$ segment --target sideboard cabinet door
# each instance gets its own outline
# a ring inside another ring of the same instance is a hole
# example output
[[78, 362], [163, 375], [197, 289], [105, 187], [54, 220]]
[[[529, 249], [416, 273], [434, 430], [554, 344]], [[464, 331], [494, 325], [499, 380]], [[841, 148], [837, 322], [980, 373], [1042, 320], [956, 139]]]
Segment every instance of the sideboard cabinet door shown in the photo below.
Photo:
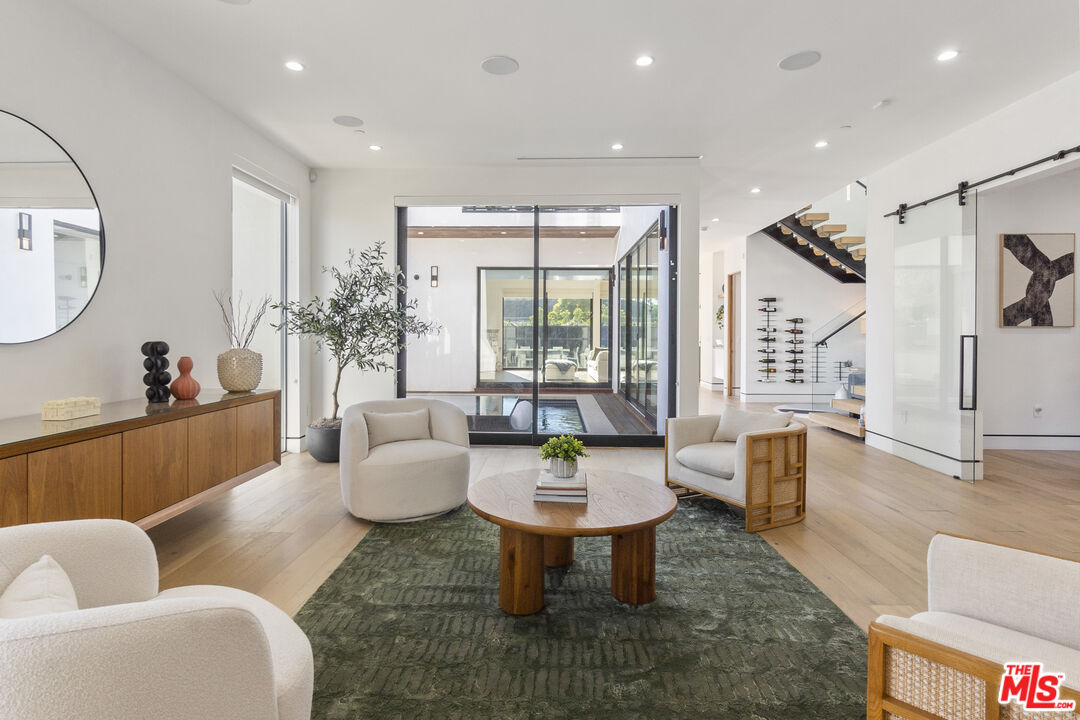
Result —
[[40, 522], [92, 518], [122, 518], [122, 439], [121, 434], [115, 434], [32, 453], [28, 455], [28, 522]]
[[23, 454], [0, 460], [0, 527], [27, 523], [27, 456]]
[[188, 429], [187, 420], [183, 419], [123, 432], [123, 519], [134, 522], [187, 498], [188, 472]]
[[273, 400], [268, 400], [237, 407], [237, 473], [241, 474], [274, 460], [274, 443], [278, 441], [278, 433], [274, 425]]
[[188, 495], [192, 496], [233, 478], [237, 475], [237, 449], [236, 436], [237, 408], [230, 409], [194, 416], [188, 419]]

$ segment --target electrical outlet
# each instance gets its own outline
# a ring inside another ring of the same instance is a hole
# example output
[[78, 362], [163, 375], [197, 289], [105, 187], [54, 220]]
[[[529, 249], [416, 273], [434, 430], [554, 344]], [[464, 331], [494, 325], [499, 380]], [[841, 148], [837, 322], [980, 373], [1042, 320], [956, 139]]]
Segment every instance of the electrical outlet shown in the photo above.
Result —
[[1033, 406], [1033, 418], [1040, 418], [1042, 415], [1043, 407], [1039, 405]]

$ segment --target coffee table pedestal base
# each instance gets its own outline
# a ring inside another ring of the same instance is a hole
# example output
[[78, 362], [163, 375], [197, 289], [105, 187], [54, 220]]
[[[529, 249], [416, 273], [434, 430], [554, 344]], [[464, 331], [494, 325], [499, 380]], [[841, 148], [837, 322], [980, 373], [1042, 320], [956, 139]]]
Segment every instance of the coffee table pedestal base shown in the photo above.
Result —
[[499, 602], [501, 609], [510, 614], [519, 615], [526, 615], [538, 612], [544, 607], [544, 540], [543, 536], [504, 527], [500, 527]]
[[655, 581], [655, 525], [640, 530], [612, 535], [612, 569], [611, 592], [616, 599], [625, 603], [638, 605], [652, 602], [656, 598]]
[[570, 536], [545, 536], [543, 537], [544, 545], [544, 566], [552, 568], [571, 566], [574, 560], [574, 538]]

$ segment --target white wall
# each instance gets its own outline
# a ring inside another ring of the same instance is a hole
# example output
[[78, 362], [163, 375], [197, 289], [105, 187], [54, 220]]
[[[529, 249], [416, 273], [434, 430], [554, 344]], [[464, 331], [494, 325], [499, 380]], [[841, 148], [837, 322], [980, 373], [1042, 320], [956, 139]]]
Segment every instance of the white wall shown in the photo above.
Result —
[[[1080, 233], [1080, 169], [1042, 177], [1036, 176], [978, 194], [978, 240], [979, 286], [983, 289], [978, 309], [980, 324], [980, 403], [983, 413], [985, 448], [1038, 448], [1080, 450], [1080, 363], [1080, 327], [999, 328], [999, 307], [1000, 234], [1007, 233]], [[1054, 292], [1072, 300], [1075, 314], [1074, 275], [1058, 285]], [[1034, 406], [1044, 408], [1036, 418]]]
[[[896, 435], [892, 380], [894, 372], [894, 242], [895, 218], [882, 217], [903, 202], [914, 203], [956, 187], [961, 180], [976, 181], [1077, 144], [1076, 116], [1080, 115], [1080, 73], [1076, 73], [1008, 106], [870, 175], [867, 181], [869, 187], [867, 236], [868, 274], [867, 443], [951, 475], [960, 475], [958, 463], [889, 440]], [[982, 372], [980, 397], [999, 381]], [[981, 296], [980, 303], [996, 302], [994, 293]], [[980, 292], [985, 293], [985, 283], [981, 283]]]
[[[395, 251], [396, 205], [511, 204], [679, 204], [681, 217], [690, 219], [680, 224], [680, 257], [679, 414], [696, 414], [698, 305], [697, 289], [699, 168], [694, 165], [620, 165], [613, 167], [516, 165], [512, 166], [386, 170], [322, 170], [312, 193], [312, 268], [340, 263], [350, 247], [362, 247], [378, 240], [386, 242], [392, 256]], [[343, 377], [340, 398], [343, 405], [370, 399], [394, 397], [395, 383], [392, 373], [360, 373], [352, 369]], [[314, 386], [321, 389], [322, 403], [314, 397], [313, 414], [328, 411], [332, 378], [327, 357], [318, 359]], [[325, 293], [326, 276], [312, 275], [313, 292]]]
[[[748, 402], [808, 402], [815, 391], [830, 395], [840, 384], [830, 380], [816, 385], [810, 382], [813, 353], [810, 341], [814, 334], [839, 315], [865, 297], [866, 285], [861, 283], [840, 283], [761, 232], [747, 237], [744, 279], [744, 298], [742, 320], [745, 341], [741, 347], [742, 361], [741, 397]], [[758, 350], [765, 345], [757, 341], [762, 315], [758, 310], [761, 297], [777, 297], [773, 321], [778, 328], [775, 358], [777, 370], [773, 383], [760, 382]], [[792, 317], [804, 317], [802, 354], [805, 383], [797, 384], [784, 382], [787, 355], [783, 352], [791, 347], [782, 341], [790, 337], [782, 331], [789, 327], [785, 320]], [[863, 337], [853, 325], [829, 342], [827, 377], [832, 377], [832, 361], [861, 358], [865, 354]]]
[[100, 289], [80, 319], [53, 337], [27, 344], [1, 346], [0, 417], [36, 413], [44, 400], [75, 395], [97, 395], [106, 401], [143, 396], [140, 344], [148, 339], [165, 339], [171, 346], [170, 357], [193, 356], [195, 377], [207, 388], [216, 385], [215, 358], [228, 347], [211, 291], [230, 284], [231, 170], [236, 161], [257, 167], [308, 205], [307, 169], [304, 164], [245, 125], [147, 57], [66, 4], [33, 0], [6, 0], [0, 7], [0, 27], [15, 28], [0, 45], [0, 83], [3, 107], [41, 126], [60, 142], [80, 165], [100, 202], [106, 236], [106, 258]]

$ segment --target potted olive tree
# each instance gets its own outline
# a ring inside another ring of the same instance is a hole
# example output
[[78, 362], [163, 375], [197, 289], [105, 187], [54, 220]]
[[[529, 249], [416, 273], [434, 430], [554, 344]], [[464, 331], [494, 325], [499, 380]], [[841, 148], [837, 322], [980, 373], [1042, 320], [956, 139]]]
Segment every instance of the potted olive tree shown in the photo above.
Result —
[[332, 395], [332, 414], [308, 425], [307, 444], [311, 456], [320, 462], [337, 462], [339, 457], [341, 420], [338, 394], [343, 370], [351, 365], [365, 372], [394, 370], [394, 355], [402, 348], [405, 337], [437, 333], [440, 328], [436, 323], [421, 321], [415, 313], [418, 302], [414, 299], [402, 305], [397, 298], [406, 291], [403, 274], [387, 269], [384, 262], [386, 253], [382, 241], [359, 251], [351, 250], [344, 267], [322, 268], [334, 279], [334, 286], [326, 300], [317, 296], [306, 303], [294, 301], [273, 307], [285, 309], [284, 321], [276, 327], [291, 334], [314, 338], [318, 350], [327, 349], [336, 367]]

